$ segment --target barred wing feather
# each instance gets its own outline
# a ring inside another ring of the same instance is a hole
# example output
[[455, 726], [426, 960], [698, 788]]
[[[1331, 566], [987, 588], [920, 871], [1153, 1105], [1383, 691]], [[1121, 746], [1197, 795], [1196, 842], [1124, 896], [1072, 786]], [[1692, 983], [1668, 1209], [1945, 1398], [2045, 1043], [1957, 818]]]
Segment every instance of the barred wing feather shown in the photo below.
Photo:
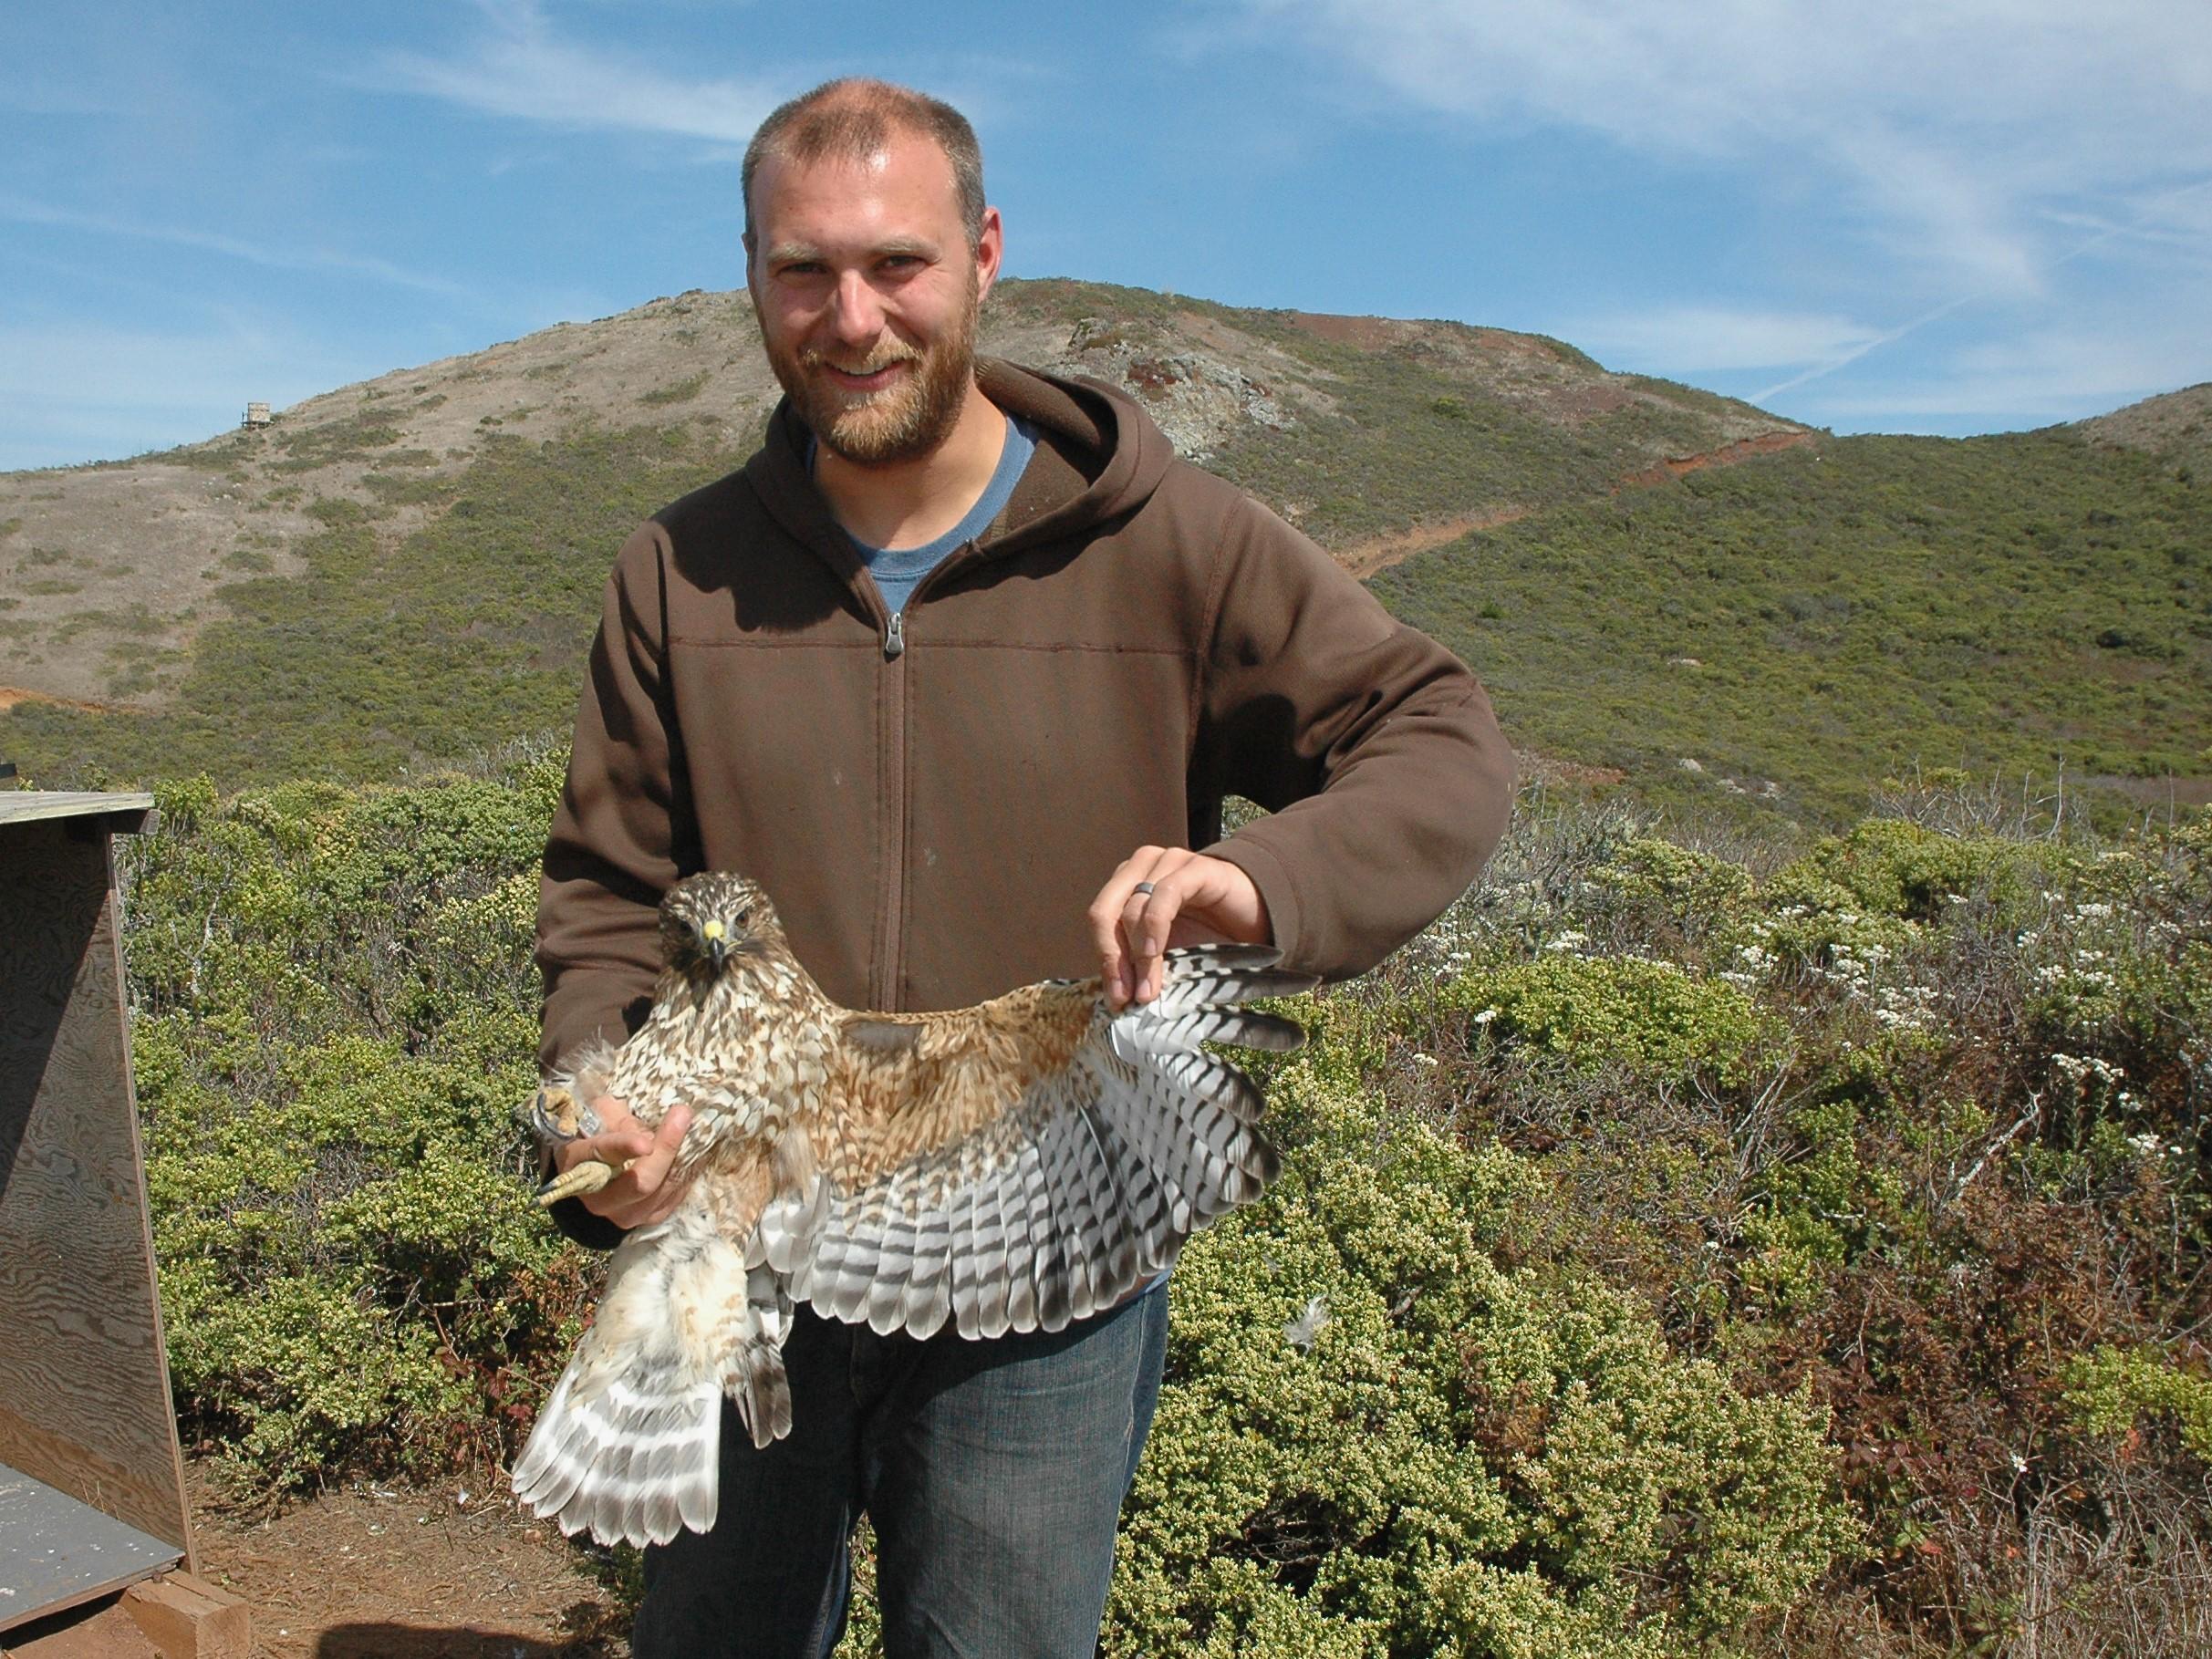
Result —
[[[845, 1322], [927, 1337], [950, 1322], [966, 1338], [1060, 1328], [1114, 1304], [1173, 1260], [1192, 1231], [1258, 1196], [1278, 1169], [1276, 1155], [1256, 1126], [1261, 1093], [1238, 1067], [1200, 1046], [1209, 1041], [1284, 1052], [1303, 1041], [1299, 1025], [1243, 1005], [1311, 989], [1311, 979], [1278, 971], [1272, 949], [1215, 945], [1169, 951], [1162, 994], [1112, 1016], [1087, 986], [1029, 987], [1017, 1021], [1002, 1002], [943, 1016], [859, 1017], [856, 1045], [871, 1056], [852, 1098], [875, 1100], [880, 1124], [821, 1127], [825, 1190], [763, 1220], [770, 1261], [790, 1271], [790, 1295]], [[1011, 1026], [1055, 1028], [1062, 1050], [1042, 1065], [1033, 1051], [1007, 1063], [1002, 1037]]]

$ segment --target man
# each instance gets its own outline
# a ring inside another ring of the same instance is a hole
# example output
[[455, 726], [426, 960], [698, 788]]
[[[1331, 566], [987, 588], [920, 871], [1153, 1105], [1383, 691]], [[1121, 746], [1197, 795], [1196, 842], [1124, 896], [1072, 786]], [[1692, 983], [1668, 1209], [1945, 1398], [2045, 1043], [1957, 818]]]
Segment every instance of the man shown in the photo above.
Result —
[[[745, 159], [747, 282], [784, 402], [745, 469], [667, 508], [625, 544], [608, 587], [563, 802], [548, 845], [540, 923], [546, 1062], [594, 1034], [635, 1028], [658, 960], [653, 907], [671, 882], [702, 867], [743, 870], [772, 894], [799, 957], [837, 1001], [894, 1011], [963, 1005], [1035, 979], [1100, 971], [1116, 1004], [1156, 994], [1167, 946], [1205, 938], [1277, 943], [1293, 967], [1338, 977], [1366, 969], [1464, 890], [1503, 829], [1512, 767], [1480, 687], [1450, 655], [1392, 619], [1319, 550], [1235, 490], [1181, 462], [1132, 399], [973, 356], [978, 308], [999, 272], [1003, 239], [969, 124], [935, 99], [868, 80], [822, 87], [772, 114]], [[1166, 1296], [1160, 1285], [1067, 1332], [975, 1342], [878, 1337], [802, 1312], [788, 1347], [794, 1431], [763, 1451], [725, 1418], [720, 1523], [649, 1553], [636, 1654], [826, 1654], [844, 1621], [847, 1534], [862, 1508], [875, 1519], [887, 1644], [892, 1654], [1089, 1654], [1105, 1602], [1116, 1514], [1149, 1423], [1164, 1352]], [[606, 1132], [558, 1155], [637, 1162], [562, 1224], [594, 1243], [668, 1215], [681, 1196], [666, 1177], [688, 1114], [649, 1133], [609, 1100]], [[1233, 791], [1273, 810], [1224, 841], [1220, 804]]]

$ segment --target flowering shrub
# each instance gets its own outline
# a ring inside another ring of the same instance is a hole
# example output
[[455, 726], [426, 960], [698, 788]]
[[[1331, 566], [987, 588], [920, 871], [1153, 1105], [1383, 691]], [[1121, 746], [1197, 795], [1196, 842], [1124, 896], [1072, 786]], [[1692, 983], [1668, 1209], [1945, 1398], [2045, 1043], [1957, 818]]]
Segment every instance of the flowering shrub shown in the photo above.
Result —
[[[1300, 1055], [1258, 1058], [1285, 1174], [1265, 1200], [1195, 1241], [1176, 1273], [1168, 1380], [1127, 1517], [1105, 1643], [1109, 1654], [1649, 1655], [2002, 1648], [2029, 1629], [2077, 1632], [2075, 1651], [2194, 1651], [2204, 1630], [2211, 1425], [2212, 829], [2200, 818], [2112, 843], [1882, 818], [1801, 851], [1685, 845], [1621, 809], [1536, 801], [1479, 888], [1374, 976], [1295, 1007], [1314, 1039]], [[123, 850], [134, 1040], [173, 1379], [189, 1437], [264, 1480], [312, 1483], [349, 1468], [504, 1461], [574, 1337], [594, 1270], [530, 1206], [513, 1107], [533, 1084], [536, 989], [527, 953], [538, 857], [561, 757], [524, 748], [479, 771], [389, 789], [289, 784], [221, 800], [204, 783], [165, 787], [160, 826]], [[846, 1651], [871, 1652], [873, 1620], [858, 1612]]]
[[1645, 1308], [1592, 1278], [1500, 1267], [1495, 1249], [1543, 1179], [1536, 1167], [1495, 1145], [1475, 1149], [1419, 1124], [1394, 1123], [1377, 1100], [1298, 1064], [1280, 1076], [1272, 1097], [1279, 1132], [1295, 1150], [1269, 1198], [1195, 1241], [1174, 1277], [1168, 1382], [1126, 1522], [1106, 1652], [1409, 1654], [1511, 1652], [1636, 1655], [1682, 1653], [1801, 1598], [1857, 1531], [1838, 1504], [1823, 1411], [1803, 1394], [1747, 1398], [1713, 1364], [1675, 1354]]

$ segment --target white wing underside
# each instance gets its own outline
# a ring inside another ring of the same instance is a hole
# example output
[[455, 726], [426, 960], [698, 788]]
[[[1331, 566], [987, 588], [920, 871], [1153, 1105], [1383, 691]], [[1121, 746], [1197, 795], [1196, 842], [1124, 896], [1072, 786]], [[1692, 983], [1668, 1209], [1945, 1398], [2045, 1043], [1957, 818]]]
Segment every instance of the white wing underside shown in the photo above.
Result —
[[[974, 1133], [915, 1157], [850, 1193], [817, 1173], [818, 1153], [789, 1125], [776, 1151], [780, 1187], [750, 1239], [724, 1238], [698, 1188], [667, 1220], [630, 1232], [615, 1252], [597, 1316], [548, 1401], [512, 1478], [518, 1499], [569, 1531], [643, 1544], [711, 1527], [717, 1512], [722, 1398], [732, 1399], [754, 1442], [763, 1447], [791, 1430], [793, 1405], [781, 1356], [795, 1298], [845, 1322], [927, 1337], [950, 1324], [966, 1338], [1058, 1329], [1112, 1305], [1173, 1260], [1193, 1230], [1260, 1193], [1278, 1161], [1255, 1127], [1262, 1096], [1243, 1073], [1199, 1046], [1209, 1040], [1285, 1051], [1303, 1039], [1296, 1024], [1239, 1005], [1311, 988], [1311, 980], [1276, 972], [1271, 949], [1207, 947], [1170, 952], [1162, 996], [1110, 1018], [1099, 1011], [1069, 1063], [1034, 1084]], [[573, 1083], [588, 1101], [629, 1058], [601, 1051], [578, 1061]]]
[[1154, 1001], [1096, 1019], [1070, 1064], [1035, 1084], [977, 1133], [915, 1157], [858, 1191], [841, 1192], [831, 1181], [769, 1205], [747, 1260], [774, 1269], [794, 1297], [841, 1321], [926, 1338], [950, 1323], [965, 1338], [1052, 1331], [1114, 1305], [1174, 1260], [1193, 1230], [1258, 1194], [1278, 1167], [1275, 1153], [1253, 1126], [1262, 1098], [1244, 1073], [1199, 1045], [1210, 1040], [1277, 1051], [1295, 1047], [1303, 1035], [1294, 1023], [1238, 1006], [1252, 1000], [1309, 990], [1311, 979], [1272, 971], [1279, 953], [1267, 948], [1215, 946], [1169, 951], [1164, 990]]

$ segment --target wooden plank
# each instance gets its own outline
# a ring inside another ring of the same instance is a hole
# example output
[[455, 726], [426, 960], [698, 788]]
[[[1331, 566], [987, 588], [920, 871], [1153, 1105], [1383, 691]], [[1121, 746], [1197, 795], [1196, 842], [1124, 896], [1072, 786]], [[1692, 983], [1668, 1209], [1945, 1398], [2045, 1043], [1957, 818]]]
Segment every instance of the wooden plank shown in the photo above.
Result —
[[121, 966], [107, 836], [82, 837], [67, 818], [0, 824], [0, 866], [6, 870], [10, 910], [0, 932], [0, 1460], [189, 1554], [190, 1532], [161, 1334], [122, 1003]]
[[112, 826], [121, 833], [135, 830], [154, 804], [152, 794], [143, 793], [0, 791], [0, 825], [16, 823], [94, 816], [116, 820]]
[[241, 1598], [187, 1573], [172, 1572], [132, 1585], [124, 1594], [121, 1604], [163, 1659], [251, 1659], [251, 1622], [249, 1610]]
[[167, 1571], [181, 1560], [182, 1551], [12, 1467], [0, 1463], [0, 1632], [56, 1612]]

